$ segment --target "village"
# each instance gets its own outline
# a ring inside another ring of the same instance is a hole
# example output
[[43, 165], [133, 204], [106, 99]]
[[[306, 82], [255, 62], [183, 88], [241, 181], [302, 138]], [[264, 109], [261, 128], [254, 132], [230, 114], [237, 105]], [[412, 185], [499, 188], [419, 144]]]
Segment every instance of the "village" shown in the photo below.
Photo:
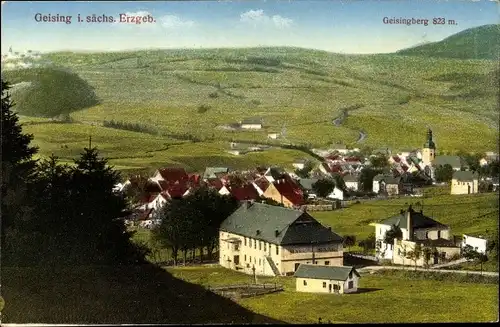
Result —
[[[300, 158], [293, 162], [294, 171], [273, 166], [238, 172], [227, 167], [207, 167], [203, 173], [188, 173], [181, 167], [161, 167], [151, 177], [133, 176], [115, 187], [115, 191], [127, 193], [134, 189], [138, 196], [134, 211], [125, 221], [128, 226], [141, 229], [153, 229], [161, 224], [161, 210], [173, 200], [186, 197], [199, 187], [204, 186], [237, 200], [241, 205], [219, 226], [218, 264], [223, 267], [255, 276], [255, 282], [258, 276], [296, 276], [296, 291], [307, 292], [349, 293], [357, 291], [360, 274], [354, 266], [345, 265], [345, 248], [348, 237], [340, 235], [314, 218], [309, 212], [339, 210], [359, 201], [371, 201], [404, 197], [421, 197], [426, 188], [447, 185], [450, 195], [473, 194], [498, 191], [498, 159], [498, 154], [489, 152], [476, 159], [476, 165], [468, 163], [466, 159], [457, 155], [437, 155], [432, 131], [428, 130], [423, 148], [396, 153], [384, 148], [364, 157], [357, 149], [350, 149], [337, 144], [326, 150], [313, 150], [324, 159], [318, 163]], [[394, 266], [414, 264], [415, 267], [438, 268], [465, 262], [469, 252], [486, 255], [489, 240], [482, 235], [471, 234], [458, 237], [452, 234], [452, 227], [439, 222], [439, 217], [430, 217], [428, 213], [409, 204], [406, 208], [399, 210], [385, 220], [371, 224], [375, 235], [371, 250], [360, 257], [377, 263], [384, 262]], [[268, 291], [277, 291], [271, 287]]]

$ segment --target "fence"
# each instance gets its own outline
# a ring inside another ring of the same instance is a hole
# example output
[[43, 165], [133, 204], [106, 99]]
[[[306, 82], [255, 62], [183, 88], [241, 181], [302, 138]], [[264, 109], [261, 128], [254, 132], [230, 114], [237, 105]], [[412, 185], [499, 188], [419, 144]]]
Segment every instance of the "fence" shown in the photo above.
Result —
[[330, 204], [326, 205], [305, 205], [301, 206], [301, 209], [303, 209], [307, 211], [332, 211], [340, 208], [340, 206], [335, 204]]
[[234, 300], [237, 300], [241, 298], [246, 298], [261, 295], [282, 291], [284, 290], [283, 286], [275, 284], [236, 284], [232, 285], [228, 285], [215, 287], [208, 287], [207, 289], [219, 295], [230, 298]]

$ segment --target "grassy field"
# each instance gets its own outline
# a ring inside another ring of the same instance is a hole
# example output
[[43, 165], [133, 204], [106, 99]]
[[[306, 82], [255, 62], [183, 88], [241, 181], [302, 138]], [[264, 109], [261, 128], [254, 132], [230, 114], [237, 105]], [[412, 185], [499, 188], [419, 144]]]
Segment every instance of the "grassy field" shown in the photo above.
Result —
[[[338, 296], [332, 295], [295, 292], [295, 279], [291, 277], [259, 278], [259, 282], [276, 282], [285, 286], [285, 291], [258, 297], [242, 299], [237, 303], [255, 312], [289, 323], [317, 323], [320, 316], [325, 323], [329, 320], [333, 323], [404, 323], [427, 322], [481, 322], [496, 321], [498, 317], [498, 285], [484, 284], [475, 284], [427, 280], [410, 280], [395, 276], [363, 275], [360, 281], [360, 293]], [[251, 276], [222, 268], [190, 267], [188, 268], [169, 268], [166, 270], [181, 280], [205, 286], [210, 286], [251, 282]]]
[[375, 232], [375, 228], [368, 225], [373, 222], [378, 222], [398, 214], [400, 209], [407, 208], [409, 204], [413, 204], [415, 209], [419, 210], [418, 202], [423, 205], [423, 213], [450, 227], [453, 235], [459, 235], [466, 233], [484, 232], [488, 229], [493, 230], [498, 229], [498, 193], [486, 193], [471, 195], [438, 195], [431, 198], [407, 198], [388, 200], [378, 200], [368, 201], [335, 211], [323, 212], [315, 212], [311, 214], [323, 224], [331, 226], [333, 230], [342, 235], [356, 235], [358, 240], [366, 238], [370, 233]]
[[78, 157], [81, 152], [89, 143], [89, 136], [92, 135], [92, 145], [97, 146], [101, 154], [109, 159], [110, 164], [123, 171], [151, 171], [167, 165], [184, 166], [188, 171], [201, 172], [208, 166], [223, 166], [238, 169], [252, 168], [260, 165], [272, 163], [293, 169], [292, 164], [296, 159], [305, 158], [314, 159], [302, 152], [295, 150], [286, 150], [275, 148], [264, 151], [235, 156], [225, 152], [229, 147], [229, 142], [216, 141], [194, 142], [186, 141], [143, 133], [78, 123], [57, 123], [49, 122], [43, 119], [33, 119], [22, 117], [23, 127], [23, 132], [33, 134], [34, 138], [33, 144], [40, 147], [39, 157], [46, 157], [54, 154], [60, 158], [62, 162], [69, 162]]
[[[110, 120], [148, 125], [162, 132], [177, 133], [190, 133], [202, 138], [209, 138], [215, 142], [232, 138], [266, 142], [268, 132], [286, 131], [286, 141], [319, 147], [339, 141], [348, 145], [389, 146], [396, 150], [421, 146], [425, 138], [425, 128], [433, 128], [438, 150], [451, 152], [461, 150], [476, 152], [493, 150], [497, 147], [498, 133], [498, 110], [496, 92], [498, 85], [492, 72], [497, 68], [493, 60], [466, 60], [393, 55], [344, 55], [306, 49], [270, 48], [140, 51], [116, 53], [49, 53], [47, 59], [74, 72], [91, 86], [100, 100], [98, 105], [71, 113], [71, 118], [77, 122], [101, 124]], [[175, 162], [192, 167], [202, 166], [198, 163], [213, 155], [216, 162], [224, 165], [223, 160], [234, 164], [261, 162], [280, 164], [294, 159], [290, 153], [265, 153], [234, 159], [224, 155], [221, 149], [207, 151], [211, 144], [184, 145], [171, 154], [145, 158], [128, 157], [116, 161], [116, 165], [135, 167], [150, 166], [160, 162]], [[50, 140], [45, 135], [52, 135], [53, 124], [41, 124], [35, 128], [40, 139], [42, 152], [49, 153], [72, 137], [65, 133], [54, 133]], [[228, 132], [216, 127], [254, 116], [263, 117], [264, 130], [255, 132]], [[354, 106], [359, 108], [351, 111], [343, 125], [336, 127], [331, 122], [342, 110]], [[142, 135], [135, 146], [145, 151], [157, 151], [156, 145], [151, 145], [147, 135]], [[116, 152], [109, 151], [110, 156], [119, 157], [122, 150], [136, 156], [134, 147], [124, 147], [122, 142]], [[360, 129], [368, 133], [363, 144], [357, 144]], [[70, 124], [75, 130], [75, 137], [80, 137], [81, 128]], [[20, 79], [15, 72], [9, 72], [14, 80]], [[204, 106], [207, 110], [199, 111], [200, 106]]]

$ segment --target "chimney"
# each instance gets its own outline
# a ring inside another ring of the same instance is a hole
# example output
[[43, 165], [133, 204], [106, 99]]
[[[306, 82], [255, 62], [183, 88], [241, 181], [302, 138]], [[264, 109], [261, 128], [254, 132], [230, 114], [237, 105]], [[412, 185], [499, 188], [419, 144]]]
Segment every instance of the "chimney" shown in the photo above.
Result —
[[279, 235], [279, 231], [277, 230], [275, 230], [275, 237], [278, 237]]
[[256, 233], [256, 235], [260, 235], [261, 231], [259, 230], [257, 230]]
[[408, 240], [412, 241], [413, 239], [413, 231], [411, 223], [412, 223], [411, 214], [412, 214], [411, 205], [408, 211], [406, 212], [407, 224], [408, 236]]

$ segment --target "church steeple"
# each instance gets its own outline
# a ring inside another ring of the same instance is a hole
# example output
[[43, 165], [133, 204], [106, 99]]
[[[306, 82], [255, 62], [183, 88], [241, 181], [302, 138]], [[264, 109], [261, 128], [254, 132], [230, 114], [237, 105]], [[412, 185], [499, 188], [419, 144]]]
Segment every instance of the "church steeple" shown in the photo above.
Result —
[[423, 147], [426, 148], [431, 149], [435, 149], [435, 143], [433, 141], [432, 134], [432, 130], [430, 129], [428, 129], [427, 136], [427, 140]]

